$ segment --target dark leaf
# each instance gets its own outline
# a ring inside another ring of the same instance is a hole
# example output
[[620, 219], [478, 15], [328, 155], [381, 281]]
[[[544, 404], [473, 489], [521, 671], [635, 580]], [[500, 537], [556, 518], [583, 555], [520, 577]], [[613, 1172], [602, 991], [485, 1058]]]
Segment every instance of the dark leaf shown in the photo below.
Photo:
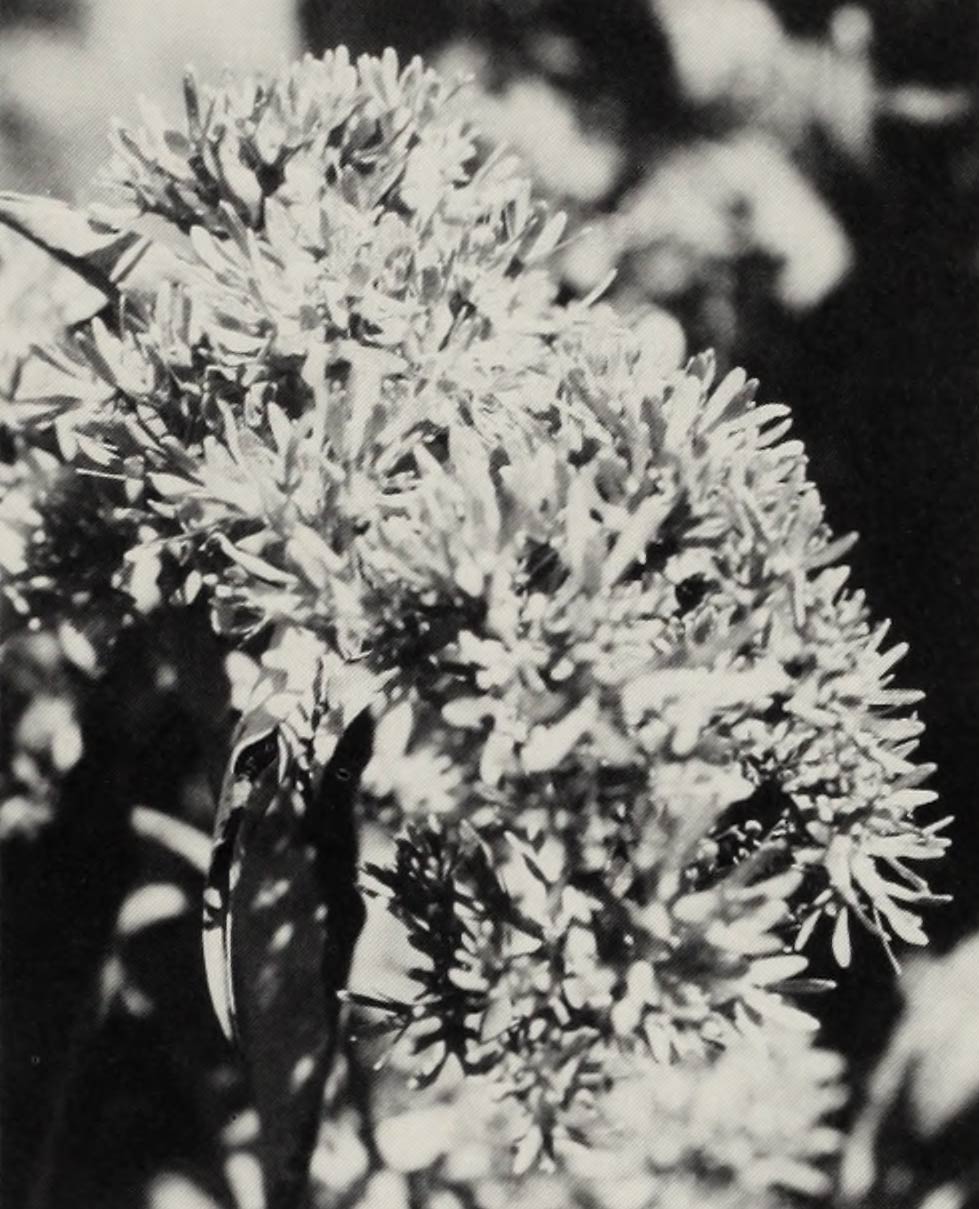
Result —
[[[220, 969], [212, 951], [209, 981], [218, 1015], [241, 1049], [261, 1125], [261, 1150], [269, 1209], [288, 1209], [302, 1202], [310, 1156], [318, 1133], [324, 1086], [336, 1052], [341, 1006], [337, 993], [344, 987], [365, 912], [355, 885], [357, 847], [353, 805], [361, 773], [370, 755], [373, 724], [366, 711], [347, 728], [316, 789], [296, 756], [267, 759], [243, 796], [242, 788], [251, 779], [233, 775], [219, 817], [204, 936], [220, 939]], [[239, 766], [256, 750], [247, 749]]]
[[80, 278], [77, 294], [67, 308], [68, 323], [80, 323], [93, 317], [123, 292], [153, 296], [164, 279], [182, 280], [191, 269], [176, 252], [139, 231], [115, 228], [59, 200], [0, 190], [0, 223], [12, 229], [49, 253], [52, 258]]

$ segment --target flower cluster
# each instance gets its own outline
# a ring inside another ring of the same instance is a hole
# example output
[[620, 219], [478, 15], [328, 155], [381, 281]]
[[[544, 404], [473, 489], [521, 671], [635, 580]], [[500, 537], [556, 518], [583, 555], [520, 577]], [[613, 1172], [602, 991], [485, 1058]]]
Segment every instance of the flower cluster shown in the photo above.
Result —
[[[393, 53], [354, 63], [340, 50], [281, 74], [207, 89], [187, 81], [187, 127], [117, 132], [113, 203], [86, 217], [93, 240], [111, 248], [134, 223], [154, 277], [114, 264], [104, 311], [48, 352], [2, 410], [19, 448], [54, 462], [59, 485], [37, 493], [35, 531], [7, 594], [13, 612], [27, 619], [64, 576], [79, 608], [107, 590], [131, 601], [208, 599], [217, 630], [244, 653], [295, 647], [343, 717], [373, 692], [378, 720], [374, 757], [365, 774], [361, 815], [398, 836], [394, 861], [365, 870], [365, 890], [385, 898], [419, 956], [411, 999], [355, 988], [356, 997], [409, 1042], [421, 1082], [438, 1080], [452, 1056], [473, 1076], [488, 1076], [519, 1112], [521, 1164], [567, 1159], [567, 1144], [614, 1121], [620, 1061], [645, 1073], [630, 1094], [675, 1117], [677, 1140], [637, 1161], [637, 1172], [695, 1170], [806, 1189], [805, 1157], [786, 1158], [775, 1143], [726, 1146], [702, 1111], [719, 1080], [755, 1079], [754, 1067], [716, 1054], [811, 1021], [790, 999], [813, 985], [799, 949], [822, 917], [833, 918], [836, 955], [845, 963], [851, 913], [885, 940], [924, 941], [916, 907], [931, 897], [911, 862], [939, 856], [946, 840], [916, 813], [933, 798], [911, 758], [920, 724], [905, 712], [917, 696], [892, 687], [893, 650], [837, 564], [851, 542], [831, 535], [784, 405], [755, 403], [756, 384], [738, 370], [718, 381], [709, 354], [677, 366], [667, 350], [592, 299], [559, 308], [546, 260], [562, 238], [563, 219], [534, 199], [514, 160], [485, 150], [445, 104], [449, 90], [416, 60], [401, 70]], [[79, 567], [70, 538], [83, 514], [102, 534], [96, 566]], [[654, 1065], [678, 1061], [708, 1090], [675, 1084]], [[305, 690], [274, 660], [265, 669], [297, 701]], [[268, 693], [251, 689], [264, 718], [276, 715]]]

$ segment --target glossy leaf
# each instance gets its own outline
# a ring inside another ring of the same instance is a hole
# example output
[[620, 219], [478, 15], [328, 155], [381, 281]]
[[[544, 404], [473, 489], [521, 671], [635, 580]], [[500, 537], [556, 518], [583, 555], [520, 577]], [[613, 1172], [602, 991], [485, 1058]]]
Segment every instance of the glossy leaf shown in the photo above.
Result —
[[[324, 1086], [336, 1051], [340, 1021], [339, 991], [344, 987], [365, 911], [355, 886], [357, 844], [353, 805], [360, 774], [369, 759], [373, 724], [366, 710], [347, 728], [315, 789], [298, 755], [273, 751], [262, 741], [248, 748], [226, 784], [217, 830], [205, 919], [205, 946], [210, 988], [219, 1020], [240, 1049], [261, 1124], [260, 1146], [269, 1205], [281, 1209], [300, 1203], [318, 1130]], [[254, 779], [247, 772], [248, 760], [261, 761]]]

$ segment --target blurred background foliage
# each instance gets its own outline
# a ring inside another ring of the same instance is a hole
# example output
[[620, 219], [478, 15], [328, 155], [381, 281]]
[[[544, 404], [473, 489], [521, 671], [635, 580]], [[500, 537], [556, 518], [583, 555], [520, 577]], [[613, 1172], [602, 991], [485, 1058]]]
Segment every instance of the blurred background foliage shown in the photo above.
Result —
[[[835, 531], [859, 530], [853, 577], [911, 647], [904, 676], [927, 691], [923, 756], [939, 763], [935, 784], [954, 819], [952, 856], [936, 877], [955, 902], [935, 915], [931, 929], [941, 951], [979, 925], [973, 870], [979, 829], [974, 805], [979, 746], [979, 218], [979, 11], [971, 0], [878, 0], [859, 7], [822, 0], [551, 0], [229, 0], [205, 4], [181, 0], [6, 0], [0, 11], [0, 184], [76, 197], [105, 155], [108, 118], [132, 116], [139, 92], [177, 112], [175, 84], [188, 61], [207, 79], [226, 65], [259, 68], [343, 42], [355, 53], [392, 46], [472, 79], [455, 102], [527, 160], [544, 192], [570, 212], [573, 230], [559, 265], [568, 298], [605, 286], [616, 305], [639, 309], [691, 350], [716, 347], [722, 367], [743, 363], [762, 380], [764, 396], [791, 402]], [[1, 1022], [5, 1046], [4, 1179], [14, 1205], [39, 1164], [69, 1184], [46, 1192], [51, 1204], [131, 1205], [127, 1190], [180, 1158], [200, 1187], [212, 1165], [204, 1123], [229, 1112], [237, 1094], [198, 988], [155, 977], [155, 993], [185, 998], [169, 1006], [165, 1030], [138, 1008], [147, 990], [101, 986], [102, 997], [128, 993], [131, 1007], [93, 1047], [76, 1023], [94, 953], [104, 950], [132, 876], [111, 873], [161, 858], [123, 826], [123, 807], [135, 799], [206, 826], [210, 805], [207, 760], [230, 692], [220, 652], [205, 626], [180, 621], [129, 634], [106, 680], [96, 684], [72, 635], [46, 633], [5, 646], [1, 671], [5, 704], [1, 828], [5, 839], [0, 911], [5, 983]], [[876, 1062], [899, 998], [879, 947], [860, 935], [853, 968], [823, 1007], [826, 1042], [844, 1051], [858, 1076]], [[63, 323], [56, 272], [39, 256], [13, 255], [0, 243], [0, 379], [19, 345]], [[925, 1025], [905, 1025], [875, 1093], [892, 1101], [913, 1063], [906, 1054], [935, 1040]], [[911, 981], [920, 1005], [968, 993], [971, 950], [961, 949], [948, 973]], [[212, 1072], [206, 1090], [175, 1058], [166, 1029], [197, 1030], [192, 1060]], [[47, 1163], [38, 1151], [53, 1113], [75, 1161]], [[877, 1112], [891, 1147], [930, 1127]], [[191, 918], [147, 915], [164, 953]], [[911, 1177], [882, 1203], [919, 1205], [928, 1191]], [[60, 1074], [72, 1049], [88, 1054], [69, 1082]], [[158, 1089], [151, 1110], [139, 1093], [144, 1079]], [[175, 1173], [166, 1195], [190, 1194]], [[10, 454], [0, 449], [0, 491]]]

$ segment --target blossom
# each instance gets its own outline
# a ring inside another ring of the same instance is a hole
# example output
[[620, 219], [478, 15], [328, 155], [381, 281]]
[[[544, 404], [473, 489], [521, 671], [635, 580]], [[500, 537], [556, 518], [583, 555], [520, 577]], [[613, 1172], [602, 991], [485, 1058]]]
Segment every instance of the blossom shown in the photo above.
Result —
[[[537, 199], [513, 158], [487, 149], [449, 108], [447, 87], [422, 65], [337, 51], [272, 76], [208, 90], [188, 79], [186, 126], [118, 132], [113, 173], [124, 198], [170, 233], [155, 245], [167, 267], [150, 292], [121, 275], [107, 309], [38, 357], [58, 388], [10, 400], [11, 427], [35, 478], [13, 509], [22, 539], [7, 596], [27, 618], [67, 583], [73, 604], [111, 600], [120, 626], [159, 598], [175, 608], [200, 598], [227, 647], [239, 725], [230, 767], [251, 741], [289, 731], [316, 766], [328, 761], [344, 728], [368, 706], [376, 718], [375, 751], [364, 775], [357, 816], [392, 839], [361, 871], [362, 888], [401, 925], [404, 976], [351, 994], [424, 1089], [460, 1072], [504, 1101], [517, 1170], [533, 1183], [549, 1164], [578, 1180], [575, 1143], [629, 1125], [626, 1102], [642, 1104], [628, 1167], [649, 1203], [690, 1192], [704, 1168], [728, 1190], [819, 1192], [833, 1136], [818, 1122], [838, 1104], [834, 1065], [811, 1046], [812, 1019], [795, 997], [822, 985], [806, 978], [805, 942], [820, 919], [834, 919], [834, 951], [845, 964], [851, 914], [888, 943], [925, 940], [918, 909], [933, 899], [915, 865], [942, 852], [941, 826], [923, 819], [930, 768], [913, 763], [917, 697], [892, 682], [899, 656], [839, 565], [853, 539], [831, 533], [786, 405], [756, 401], [759, 384], [735, 370], [718, 380], [711, 353], [679, 363], [676, 338], [589, 300], [559, 307], [550, 268], [565, 222]], [[764, 1107], [783, 1077], [798, 1078], [799, 1111], [782, 1122]], [[367, 1196], [405, 1185], [400, 1171], [361, 1171]], [[44, 748], [36, 712], [26, 711], [25, 747]], [[785, 1027], [802, 1035], [785, 1052], [763, 1047]], [[744, 1121], [723, 1097], [731, 1087], [753, 1108]], [[102, 238], [109, 214], [74, 216]], [[105, 557], [93, 566], [84, 539], [95, 532]], [[62, 771], [78, 752], [51, 751]], [[387, 1157], [404, 1166], [388, 1129]]]

